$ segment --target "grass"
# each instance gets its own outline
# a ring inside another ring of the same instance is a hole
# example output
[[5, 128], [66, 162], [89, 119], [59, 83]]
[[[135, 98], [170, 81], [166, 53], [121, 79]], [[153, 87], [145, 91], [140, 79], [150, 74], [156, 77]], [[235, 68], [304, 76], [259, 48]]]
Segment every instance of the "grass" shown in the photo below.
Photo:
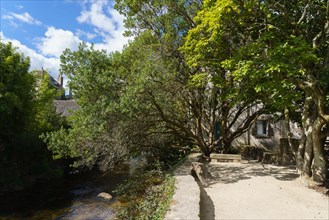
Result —
[[156, 170], [151, 170], [153, 171], [148, 171], [141, 175], [132, 177], [123, 185], [116, 190], [119, 195], [118, 202], [114, 205], [117, 211], [117, 216], [119, 219], [154, 220], [159, 220], [163, 219], [169, 207], [172, 197], [174, 193], [174, 178], [172, 174], [166, 174]]

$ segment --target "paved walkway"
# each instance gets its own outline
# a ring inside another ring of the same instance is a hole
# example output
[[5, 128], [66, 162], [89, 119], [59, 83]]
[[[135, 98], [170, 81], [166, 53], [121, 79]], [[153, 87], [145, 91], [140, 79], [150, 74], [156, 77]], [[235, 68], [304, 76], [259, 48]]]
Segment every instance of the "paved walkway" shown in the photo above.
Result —
[[205, 220], [224, 219], [298, 219], [329, 219], [329, 198], [304, 186], [299, 179], [298, 174], [292, 169], [270, 165], [264, 165], [257, 163], [242, 164], [234, 163], [220, 163], [215, 165], [210, 165], [209, 169], [214, 178], [209, 187], [201, 189], [200, 218]]

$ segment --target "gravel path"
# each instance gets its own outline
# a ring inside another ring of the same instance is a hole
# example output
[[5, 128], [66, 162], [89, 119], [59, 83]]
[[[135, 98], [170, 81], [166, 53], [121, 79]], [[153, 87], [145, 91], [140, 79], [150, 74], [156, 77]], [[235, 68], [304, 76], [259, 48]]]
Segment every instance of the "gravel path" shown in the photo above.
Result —
[[304, 186], [294, 170], [271, 165], [264, 165], [257, 163], [237, 164], [239, 163], [221, 163], [209, 165], [209, 170], [214, 177], [209, 186], [205, 188], [201, 189], [200, 214], [201, 219], [205, 220], [224, 219], [315, 219], [329, 219], [329, 198]]

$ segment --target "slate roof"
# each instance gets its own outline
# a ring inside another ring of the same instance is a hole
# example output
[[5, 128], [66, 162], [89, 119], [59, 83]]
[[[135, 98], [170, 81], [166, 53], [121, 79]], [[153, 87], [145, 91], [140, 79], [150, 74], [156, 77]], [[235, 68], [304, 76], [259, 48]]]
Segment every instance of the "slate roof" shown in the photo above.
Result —
[[37, 73], [39, 76], [43, 76], [43, 74], [47, 74], [49, 75], [51, 84], [57, 88], [58, 89], [63, 89], [62, 85], [49, 74], [46, 72], [42, 70], [38, 70], [40, 71], [37, 71]]
[[66, 117], [72, 114], [72, 112], [76, 111], [79, 107], [76, 101], [77, 100], [54, 100], [54, 104], [56, 108], [56, 113], [61, 115], [62, 116]]

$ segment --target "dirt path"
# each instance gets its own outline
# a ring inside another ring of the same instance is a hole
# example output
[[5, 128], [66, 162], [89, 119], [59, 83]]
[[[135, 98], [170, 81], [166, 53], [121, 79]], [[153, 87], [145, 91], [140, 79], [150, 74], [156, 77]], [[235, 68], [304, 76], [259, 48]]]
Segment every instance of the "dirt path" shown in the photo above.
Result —
[[329, 198], [304, 186], [300, 181], [294, 169], [290, 169], [269, 165], [263, 165], [255, 163], [244, 164], [228, 163], [222, 163], [214, 165], [210, 165], [210, 171], [214, 177], [214, 179], [209, 186], [201, 190], [201, 200], [200, 205], [201, 219], [205, 220], [224, 219], [306, 219], [329, 219]]

